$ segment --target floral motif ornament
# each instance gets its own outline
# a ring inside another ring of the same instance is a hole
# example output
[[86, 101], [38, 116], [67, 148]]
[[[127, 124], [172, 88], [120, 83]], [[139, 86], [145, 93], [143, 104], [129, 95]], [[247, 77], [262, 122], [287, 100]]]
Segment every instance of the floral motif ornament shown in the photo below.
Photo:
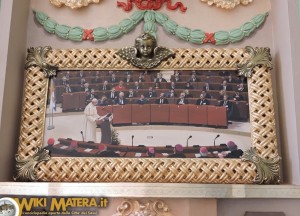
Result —
[[245, 151], [242, 157], [242, 161], [249, 161], [253, 163], [256, 167], [257, 171], [257, 175], [254, 181], [255, 183], [260, 184], [276, 184], [280, 183], [280, 170], [279, 161], [282, 159], [277, 155], [276, 157], [268, 159], [261, 158], [257, 153], [255, 149], [253, 148], [248, 149], [250, 150]]
[[64, 5], [69, 7], [73, 9], [77, 9], [82, 7], [87, 6], [91, 3], [98, 3], [101, 1], [99, 0], [49, 0], [51, 4], [52, 4], [57, 7], [62, 7]]
[[123, 215], [130, 216], [175, 216], [170, 211], [168, 207], [163, 201], [159, 200], [154, 201], [150, 201], [142, 203], [137, 200], [133, 200], [129, 199], [131, 200], [126, 200], [122, 202], [120, 206], [118, 206], [117, 211], [118, 212], [112, 215], [115, 216], [125, 216]]
[[89, 40], [94, 41], [104, 41], [118, 38], [128, 33], [132, 30], [144, 19], [144, 32], [149, 33], [156, 37], [157, 28], [157, 24], [162, 26], [165, 31], [183, 40], [200, 45], [206, 43], [210, 43], [216, 45], [223, 45], [238, 42], [249, 36], [262, 25], [268, 16], [268, 13], [258, 14], [250, 20], [239, 27], [232, 29], [228, 31], [206, 32], [200, 29], [191, 29], [187, 27], [181, 26], [169, 18], [166, 14], [151, 10], [144, 11], [135, 11], [130, 17], [125, 19], [114, 25], [107, 27], [99, 27], [92, 29], [86, 29], [79, 27], [71, 27], [59, 24], [44, 13], [35, 11], [35, 18], [44, 28], [48, 33], [55, 34], [60, 38], [75, 41]]
[[181, 11], [184, 12], [187, 10], [187, 6], [186, 8], [183, 3], [179, 2], [176, 2], [173, 6], [172, 4], [172, 0], [127, 0], [127, 3], [123, 2], [117, 1], [117, 5], [118, 7], [122, 7], [125, 11], [129, 11], [132, 10], [134, 4], [141, 10], [157, 10], [161, 8], [164, 3], [167, 3], [167, 8], [171, 10], [175, 10], [179, 7]]
[[205, 2], [209, 5], [211, 6], [213, 5], [217, 5], [215, 6], [220, 7], [224, 9], [232, 9], [241, 4], [244, 5], [248, 5], [248, 4], [253, 2], [253, 0], [202, 0], [200, 1]]
[[52, 50], [53, 49], [49, 46], [45, 46], [47, 47], [38, 47], [34, 48], [32, 47], [27, 50], [27, 57], [25, 65], [25, 69], [27, 69], [31, 67], [32, 66], [39, 66], [42, 70], [46, 77], [49, 77], [56, 76], [56, 72], [58, 69], [58, 67], [56, 66], [49, 65], [46, 60], [46, 56], [48, 52]]
[[40, 148], [38, 148], [36, 152], [33, 156], [30, 157], [25, 159], [21, 159], [19, 155], [16, 155], [15, 160], [16, 158], [16, 162], [17, 176], [13, 178], [16, 182], [16, 180], [25, 181], [37, 181], [37, 175], [36, 177], [35, 167], [41, 162], [50, 160], [49, 150]]
[[269, 48], [254, 48], [250, 46], [246, 46], [245, 51], [250, 54], [250, 59], [244, 64], [239, 64], [237, 65], [239, 74], [240, 76], [244, 76], [248, 78], [252, 76], [252, 72], [255, 66], [264, 65], [268, 68], [272, 69], [272, 64], [271, 60], [272, 60]]

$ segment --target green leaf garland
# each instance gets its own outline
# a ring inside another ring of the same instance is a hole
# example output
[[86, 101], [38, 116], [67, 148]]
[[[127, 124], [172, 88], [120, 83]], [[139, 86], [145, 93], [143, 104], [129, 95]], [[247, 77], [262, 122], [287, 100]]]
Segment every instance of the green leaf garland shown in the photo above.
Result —
[[171, 20], [166, 14], [160, 12], [149, 10], [145, 11], [137, 11], [130, 16], [132, 17], [122, 20], [117, 24], [106, 28], [104, 27], [100, 27], [90, 30], [84, 29], [80, 27], [70, 27], [65, 25], [61, 25], [47, 16], [45, 13], [35, 11], [35, 18], [44, 28], [48, 32], [54, 34], [63, 39], [66, 39], [74, 41], [90, 40], [97, 41], [104, 41], [118, 38], [126, 34], [132, 30], [144, 19], [144, 31], [151, 34], [156, 37], [157, 28], [157, 24], [161, 25], [165, 31], [183, 40], [200, 45], [204, 43], [211, 43], [217, 45], [224, 45], [238, 42], [249, 36], [264, 23], [269, 13], [258, 14], [249, 21], [245, 23], [241, 26], [228, 31], [218, 31], [214, 33], [207, 33], [200, 29], [191, 29], [187, 27], [178, 25], [175, 21]]

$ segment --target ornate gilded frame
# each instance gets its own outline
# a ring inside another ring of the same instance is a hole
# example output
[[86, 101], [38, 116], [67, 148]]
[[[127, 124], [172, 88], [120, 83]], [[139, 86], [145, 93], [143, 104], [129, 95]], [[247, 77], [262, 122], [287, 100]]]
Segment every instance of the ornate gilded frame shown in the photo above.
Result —
[[212, 69], [216, 70], [225, 69], [239, 70], [240, 75], [248, 76], [248, 83], [252, 147], [244, 153], [242, 159], [169, 159], [147, 158], [89, 158], [49, 157], [49, 152], [42, 148], [45, 119], [47, 90], [49, 82], [48, 76], [54, 75], [56, 69], [62, 70], [77, 69], [95, 70], [99, 69], [114, 70], [133, 70], [137, 69], [115, 54], [119, 50], [113, 49], [52, 49], [48, 47], [29, 48], [26, 66], [26, 74], [23, 103], [21, 129], [17, 158], [17, 171], [16, 180], [27, 181], [80, 182], [150, 182], [173, 183], [219, 183], [270, 184], [279, 183], [280, 179], [279, 163], [280, 159], [278, 155], [271, 73], [272, 66], [269, 48], [257, 48], [247, 47], [243, 49], [172, 49], [177, 56], [161, 63], [156, 69], [167, 70], [183, 70]]

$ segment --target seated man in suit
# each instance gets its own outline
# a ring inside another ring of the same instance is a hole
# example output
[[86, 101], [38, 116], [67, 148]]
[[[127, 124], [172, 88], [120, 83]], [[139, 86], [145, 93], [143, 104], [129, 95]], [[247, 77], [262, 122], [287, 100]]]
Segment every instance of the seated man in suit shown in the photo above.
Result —
[[193, 98], [193, 96], [189, 91], [189, 89], [185, 89], [184, 91], [185, 95], [185, 98]]
[[168, 100], [165, 98], [165, 94], [164, 93], [160, 93], [160, 96], [158, 100], [157, 98], [155, 102], [157, 103], [155, 104], [169, 104]]
[[89, 83], [84, 83], [84, 87], [82, 88], [82, 92], [83, 91], [87, 93], [89, 93], [90, 92]]
[[119, 81], [119, 83], [116, 87], [115, 85], [115, 90], [118, 91], [122, 91], [126, 90], [126, 86], [124, 85], [123, 81]]
[[239, 158], [243, 155], [243, 151], [240, 149], [238, 149], [238, 146], [232, 141], [228, 141], [227, 144], [227, 146], [230, 152], [224, 157], [227, 158]]
[[71, 93], [72, 91], [70, 85], [71, 84], [66, 84], [65, 89], [65, 93]]
[[183, 91], [180, 95], [180, 97], [177, 101], [176, 104], [181, 105], [188, 104], [188, 100], [185, 98], [185, 94]]
[[176, 89], [176, 84], [173, 80], [171, 83], [170, 89]]
[[219, 90], [230, 91], [232, 90], [231, 86], [227, 85], [227, 81], [225, 80], [224, 80], [221, 85], [219, 89]]
[[203, 91], [207, 91], [214, 90], [213, 87], [210, 86], [208, 82], [206, 82], [204, 88], [203, 86]]
[[240, 92], [235, 92], [235, 94], [233, 98], [234, 101], [243, 101], [244, 99], [244, 98], [241, 94], [240, 96]]
[[69, 83], [69, 81], [68, 81], [66, 76], [63, 76], [62, 79], [62, 85], [70, 84]]
[[92, 89], [91, 90], [86, 96], [86, 101], [89, 101], [95, 98], [97, 99], [97, 94], [96, 96], [95, 91], [96, 90]]
[[168, 98], [172, 98], [177, 97], [177, 96], [174, 89], [169, 90], [171, 91], [165, 93], [165, 97]]
[[140, 105], [144, 104], [148, 104], [149, 101], [147, 100], [143, 94], [141, 94], [139, 99], [137, 100], [137, 104], [141, 104]]
[[180, 144], [176, 144], [174, 150], [174, 154], [169, 155], [168, 158], [186, 158], [185, 154], [183, 152], [183, 146]]
[[111, 83], [117, 83], [118, 82], [118, 78], [117, 80], [115, 73], [112, 73], [111, 76], [108, 81]]
[[196, 73], [192, 73], [192, 74], [189, 80], [187, 81], [190, 82], [200, 82], [201, 81], [200, 78], [196, 77]]
[[81, 70], [79, 74], [80, 78], [83, 78], [85, 76], [83, 71]]
[[200, 97], [201, 98], [197, 100], [196, 105], [209, 105], [209, 101], [205, 98], [203, 94], [201, 94]]
[[238, 84], [237, 88], [238, 86], [237, 91], [242, 92], [246, 92], [247, 91], [246, 88], [245, 88], [243, 83], [242, 83]]
[[99, 89], [101, 91], [105, 91], [110, 90], [110, 86], [108, 85], [108, 81], [104, 81], [102, 85]]
[[145, 96], [148, 98], [158, 97], [157, 96], [157, 95], [155, 91], [154, 91], [152, 87], [149, 87], [149, 91], [147, 92]]
[[138, 81], [135, 81], [133, 89], [137, 91], [140, 89], [141, 89], [141, 88]]
[[144, 74], [141, 72], [138, 78], [138, 82], [145, 82]]
[[133, 78], [132, 80], [131, 75], [132, 74], [128, 73], [127, 76], [123, 81], [127, 83], [132, 82], [133, 82]]
[[167, 82], [166, 79], [163, 78], [161, 73], [158, 73], [157, 75], [157, 79], [153, 82], [160, 82], [158, 83], [163, 82]]
[[81, 78], [80, 81], [81, 88], [83, 88], [85, 83], [86, 83], [86, 82], [85, 78]]
[[204, 98], [209, 99], [213, 98], [212, 97], [208, 92], [203, 90], [201, 93], [202, 95], [203, 93]]
[[228, 84], [229, 83], [236, 83], [237, 80], [233, 77], [232, 77], [231, 73], [226, 80]]
[[100, 77], [100, 73], [101, 72], [97, 71], [95, 76], [93, 80], [91, 81], [94, 83], [100, 83], [101, 81]]
[[224, 90], [220, 90], [219, 93], [218, 101], [219, 101], [223, 100], [224, 96], [226, 93], [226, 91]]
[[127, 101], [125, 97], [124, 96], [124, 92], [120, 92], [119, 95], [119, 97], [115, 99], [115, 103], [113, 104], [123, 105], [127, 104]]
[[109, 104], [109, 103], [106, 96], [104, 95], [103, 94], [100, 100], [98, 100], [98, 104], [96, 105], [101, 106], [108, 106]]
[[112, 99], [110, 100], [115, 100], [113, 99], [117, 98], [117, 94], [114, 87], [113, 87], [109, 93], [107, 93], [107, 98]]
[[194, 89], [194, 86], [189, 82], [188, 81], [184, 87], [184, 89]]
[[134, 89], [129, 89], [129, 91], [127, 97], [128, 98], [132, 98], [136, 97], [136, 93], [132, 90]]
[[175, 74], [171, 81], [176, 82], [182, 82], [182, 78], [181, 80], [179, 73], [175, 73]]
[[221, 106], [226, 107], [227, 113], [227, 117], [229, 120], [232, 116], [233, 112], [233, 106], [232, 101], [231, 103], [228, 99], [228, 95], [225, 94], [223, 97], [223, 98], [222, 102], [221, 100], [219, 106]]

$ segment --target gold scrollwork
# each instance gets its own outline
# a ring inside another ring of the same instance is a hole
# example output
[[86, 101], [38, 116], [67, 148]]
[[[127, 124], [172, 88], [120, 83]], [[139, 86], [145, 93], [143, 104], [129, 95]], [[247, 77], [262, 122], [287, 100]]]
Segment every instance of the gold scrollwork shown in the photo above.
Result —
[[173, 215], [169, 210], [168, 206], [162, 201], [161, 200], [151, 201], [144, 203], [142, 203], [137, 200], [126, 200], [121, 203], [121, 204], [117, 209], [117, 213], [116, 213], [112, 216], [121, 216], [125, 215], [132, 216], [138, 215], [153, 216], [173, 216]]
[[49, 65], [46, 60], [46, 56], [48, 52], [52, 50], [53, 49], [49, 46], [45, 46], [47, 47], [38, 47], [34, 48], [32, 47], [28, 48], [27, 53], [27, 57], [25, 65], [25, 69], [27, 69], [31, 67], [32, 66], [37, 66], [41, 68], [46, 77], [49, 77], [56, 76], [56, 72], [58, 69], [58, 67], [56, 66]]
[[250, 58], [245, 64], [237, 64], [238, 70], [240, 76], [251, 77], [252, 75], [253, 70], [255, 66], [265, 65], [267, 68], [272, 69], [273, 66], [271, 60], [272, 60], [270, 52], [270, 48], [265, 47], [259, 48], [255, 48], [248, 46], [246, 46], [245, 49], [246, 53], [250, 54], [251, 57]]
[[268, 159], [261, 158], [257, 153], [255, 149], [253, 148], [248, 149], [250, 150], [245, 151], [242, 157], [242, 161], [249, 161], [255, 164], [257, 171], [257, 175], [254, 181], [255, 183], [260, 184], [276, 184], [280, 183], [280, 167], [279, 163], [281, 159], [278, 155], [276, 157]]
[[243, 5], [247, 5], [252, 2], [254, 1], [252, 0], [202, 0], [200, 1], [205, 2], [210, 6], [211, 6], [215, 4], [218, 7], [220, 7], [224, 9], [232, 9], [241, 4]]
[[40, 162], [50, 160], [49, 150], [40, 148], [38, 148], [36, 152], [33, 156], [30, 157], [22, 160], [18, 154], [15, 156], [16, 162], [17, 175], [18, 176], [14, 177], [15, 182], [16, 180], [25, 181], [37, 181], [37, 177], [36, 175], [35, 168]]
[[51, 4], [52, 4], [57, 7], [62, 7], [64, 5], [73, 9], [77, 9], [82, 7], [87, 6], [91, 3], [98, 3], [101, 1], [99, 0], [49, 0]]

